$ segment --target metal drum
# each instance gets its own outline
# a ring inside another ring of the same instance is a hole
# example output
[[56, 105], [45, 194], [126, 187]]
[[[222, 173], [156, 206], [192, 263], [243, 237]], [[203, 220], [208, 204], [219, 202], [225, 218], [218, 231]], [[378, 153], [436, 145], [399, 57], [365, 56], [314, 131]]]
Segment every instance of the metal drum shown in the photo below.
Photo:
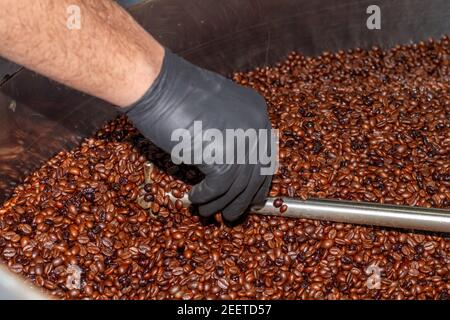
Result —
[[[231, 0], [221, 1], [199, 0], [128, 0], [119, 2], [126, 6], [132, 5], [129, 9], [133, 16], [163, 44], [192, 62], [225, 75], [238, 71], [274, 63], [285, 58], [290, 51], [295, 50], [307, 55], [315, 55], [325, 50], [334, 51], [356, 47], [366, 48], [376, 45], [383, 47], [440, 37], [450, 33], [450, 1], [446, 0], [381, 0], [377, 1], [381, 14], [381, 28], [372, 30], [367, 27], [368, 7], [374, 3], [368, 0], [309, 0]], [[104, 122], [113, 118], [117, 113], [116, 109], [104, 102], [65, 87], [7, 61], [0, 59], [0, 203], [9, 198], [13, 189], [21, 179], [58, 151], [72, 147], [82, 139], [94, 133]], [[31, 298], [42, 297], [27, 286], [18, 289], [17, 279], [0, 267], [0, 298]]]

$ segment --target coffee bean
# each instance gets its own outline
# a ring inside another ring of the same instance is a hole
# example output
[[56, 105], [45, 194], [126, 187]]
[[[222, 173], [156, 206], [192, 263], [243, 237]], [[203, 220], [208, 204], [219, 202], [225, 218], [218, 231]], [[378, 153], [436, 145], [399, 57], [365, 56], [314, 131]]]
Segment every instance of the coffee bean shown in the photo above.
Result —
[[283, 202], [284, 201], [280, 198], [276, 198], [273, 203], [273, 206], [276, 208], [280, 208], [282, 206]]
[[10, 247], [8, 247], [3, 250], [3, 256], [5, 259], [9, 259], [13, 258], [16, 254], [17, 252], [14, 248]]
[[76, 176], [80, 175], [81, 173], [80, 169], [76, 167], [70, 167], [68, 170], [69, 173]]
[[327, 249], [331, 248], [334, 244], [334, 241], [330, 239], [328, 239], [326, 240], [321, 243], [321, 247]]

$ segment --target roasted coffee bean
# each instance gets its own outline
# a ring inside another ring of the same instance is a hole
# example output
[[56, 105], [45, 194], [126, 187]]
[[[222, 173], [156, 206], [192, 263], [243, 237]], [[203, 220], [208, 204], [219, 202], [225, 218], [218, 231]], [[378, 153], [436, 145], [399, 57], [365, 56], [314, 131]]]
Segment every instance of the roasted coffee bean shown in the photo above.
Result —
[[282, 206], [283, 202], [284, 201], [280, 198], [276, 198], [273, 203], [273, 206], [276, 208], [280, 208]]
[[13, 258], [16, 254], [17, 253], [16, 249], [15, 249], [12, 247], [8, 247], [3, 250], [3, 257], [8, 260], [9, 259]]

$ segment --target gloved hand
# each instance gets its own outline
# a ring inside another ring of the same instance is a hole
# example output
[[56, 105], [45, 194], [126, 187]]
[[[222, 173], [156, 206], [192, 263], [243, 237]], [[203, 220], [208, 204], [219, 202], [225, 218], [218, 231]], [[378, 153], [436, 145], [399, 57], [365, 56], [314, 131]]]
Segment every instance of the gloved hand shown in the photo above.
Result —
[[[174, 147], [179, 146], [180, 140], [171, 141], [172, 134], [178, 129], [186, 129], [189, 134], [187, 138], [191, 147], [184, 151], [183, 156], [190, 153], [201, 156], [207, 148], [223, 151], [224, 156], [234, 151], [233, 163], [207, 163], [204, 158], [200, 163], [187, 163], [196, 165], [205, 175], [205, 179], [193, 187], [189, 195], [190, 201], [199, 207], [200, 216], [209, 216], [221, 210], [225, 220], [233, 221], [240, 217], [250, 205], [260, 204], [264, 202], [268, 192], [273, 172], [267, 175], [261, 175], [262, 164], [249, 161], [250, 157], [258, 152], [258, 148], [263, 148], [268, 156], [275, 150], [269, 139], [271, 126], [268, 116], [266, 103], [258, 93], [249, 88], [243, 87], [220, 75], [198, 67], [177, 56], [166, 48], [163, 64], [159, 75], [143, 97], [126, 111], [129, 118], [140, 132], [163, 150], [172, 154], [172, 160], [180, 162], [173, 154]], [[236, 164], [237, 148], [242, 147], [238, 143], [231, 147], [225, 146], [224, 140], [217, 139], [203, 140], [208, 129], [216, 129], [226, 137], [225, 129], [267, 129], [267, 139], [259, 139], [253, 143], [248, 143], [244, 157], [245, 164]], [[194, 122], [202, 127], [203, 134], [194, 130]]]

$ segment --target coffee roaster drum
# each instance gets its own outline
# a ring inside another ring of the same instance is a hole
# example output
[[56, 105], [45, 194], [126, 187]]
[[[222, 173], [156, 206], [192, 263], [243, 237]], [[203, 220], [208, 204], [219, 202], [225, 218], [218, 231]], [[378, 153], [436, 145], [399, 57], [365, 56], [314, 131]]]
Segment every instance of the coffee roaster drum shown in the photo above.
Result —
[[[325, 50], [334, 51], [358, 47], [368, 48], [374, 45], [384, 47], [436, 38], [450, 33], [450, 0], [379, 0], [375, 2], [370, 0], [313, 0], [231, 0], [221, 1], [199, 0], [127, 0], [122, 2], [145, 28], [167, 47], [194, 63], [226, 75], [234, 71], [272, 64], [285, 58], [290, 51], [295, 50], [305, 55], [315, 55]], [[0, 203], [10, 197], [15, 186], [25, 176], [58, 151], [75, 145], [83, 138], [92, 134], [106, 121], [115, 117], [117, 112], [114, 108], [96, 99], [69, 89], [5, 60], [0, 61]], [[41, 296], [28, 285], [24, 284], [4, 268], [0, 268], [0, 298], [34, 298]], [[379, 14], [380, 29], [372, 29], [368, 20], [372, 14]]]

